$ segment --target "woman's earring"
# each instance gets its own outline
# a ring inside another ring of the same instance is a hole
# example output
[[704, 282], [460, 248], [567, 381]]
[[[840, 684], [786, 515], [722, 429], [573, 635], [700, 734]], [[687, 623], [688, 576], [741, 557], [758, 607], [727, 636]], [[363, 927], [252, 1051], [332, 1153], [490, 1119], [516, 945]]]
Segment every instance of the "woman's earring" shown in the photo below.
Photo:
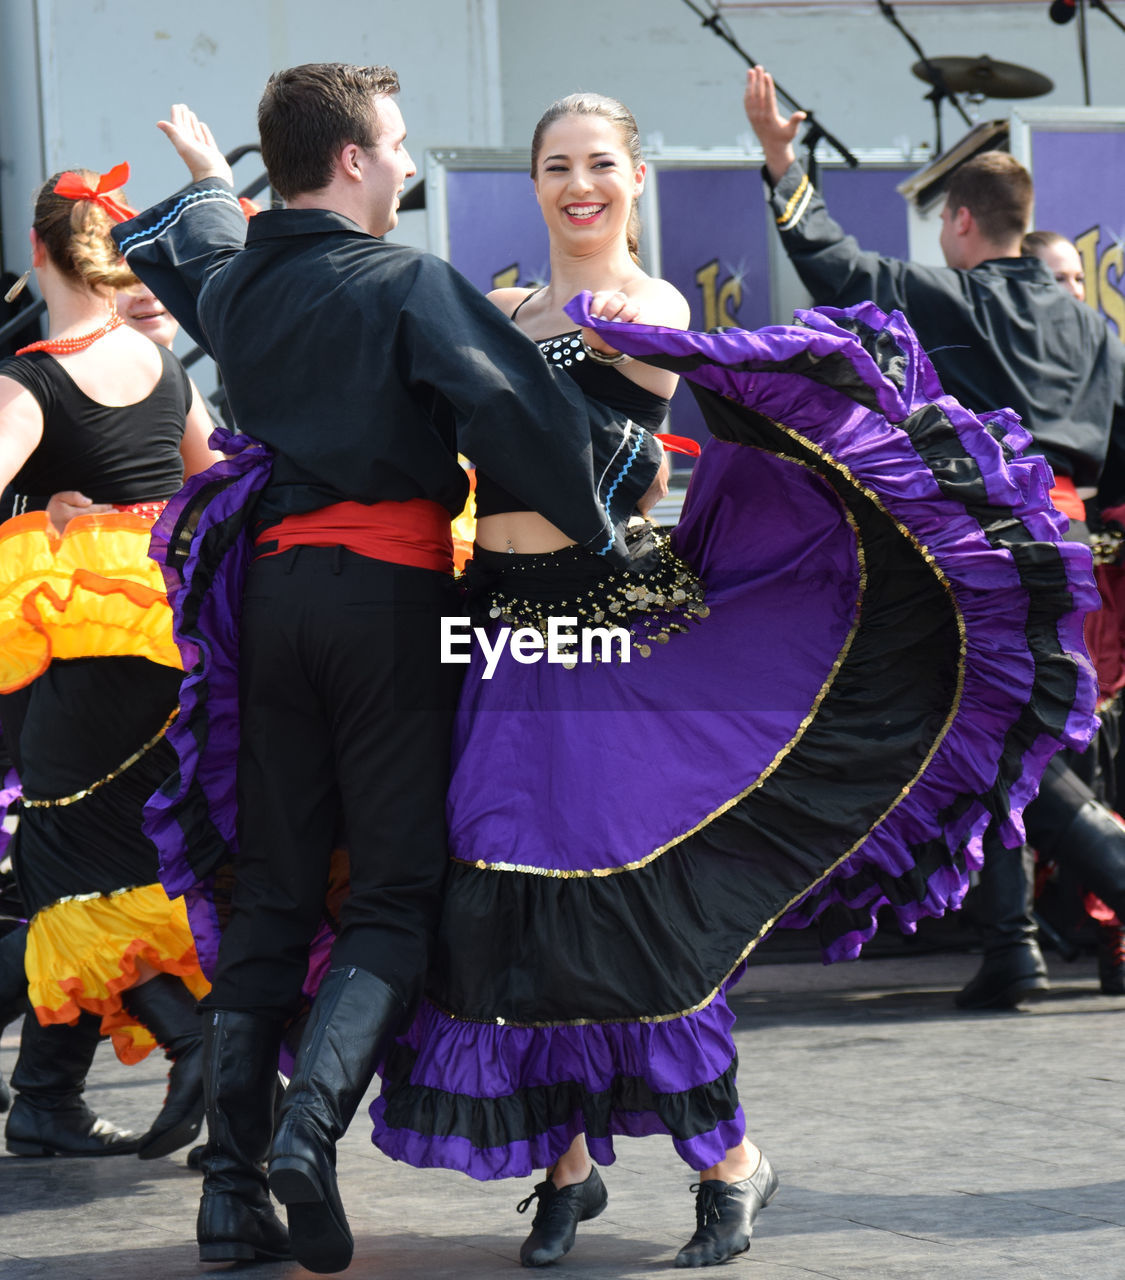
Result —
[[31, 269], [27, 269], [15, 282], [4, 295], [4, 303], [13, 303], [24, 289], [28, 282], [32, 273]]

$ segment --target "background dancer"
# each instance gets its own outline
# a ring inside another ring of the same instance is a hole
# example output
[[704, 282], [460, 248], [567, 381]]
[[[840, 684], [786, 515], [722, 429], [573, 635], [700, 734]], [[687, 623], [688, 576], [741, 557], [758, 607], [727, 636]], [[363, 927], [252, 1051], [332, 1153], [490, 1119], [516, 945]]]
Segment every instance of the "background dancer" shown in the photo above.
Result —
[[1036, 230], [1025, 235], [1021, 242], [1022, 253], [1027, 256], [1033, 256], [1043, 261], [1053, 275], [1056, 282], [1078, 301], [1084, 302], [1086, 297], [1084, 268], [1076, 246], [1061, 233], [1045, 230]]
[[[1125, 444], [1125, 350], [1102, 316], [1059, 289], [1044, 263], [1020, 253], [1032, 202], [1031, 177], [1011, 155], [991, 151], [972, 158], [951, 174], [942, 215], [941, 246], [948, 266], [937, 268], [891, 259], [865, 250], [832, 219], [794, 155], [793, 142], [804, 115], [780, 116], [770, 73], [760, 66], [748, 71], [744, 101], [747, 117], [763, 147], [770, 202], [784, 246], [815, 302], [844, 306], [870, 299], [885, 310], [901, 309], [916, 330], [948, 393], [979, 414], [1010, 406], [1054, 470], [1053, 500], [1072, 523], [1068, 537], [1085, 539], [1084, 507], [1076, 489], [1109, 482], [1124, 496], [1125, 486], [1102, 476], [1113, 432], [1109, 472], [1124, 475], [1115, 457]], [[980, 971], [955, 998], [961, 1008], [1013, 1007], [1027, 992], [1047, 988], [1047, 975], [1032, 916], [1033, 856], [1026, 844], [1008, 848], [993, 834], [988, 837], [978, 896], [984, 930], [984, 957]]]
[[[166, 1105], [138, 1146], [143, 1158], [165, 1154], [191, 1140], [202, 1122], [201, 1031], [194, 999], [208, 988], [198, 966], [182, 903], [171, 903], [156, 881], [156, 851], [140, 830], [142, 803], [167, 768], [162, 730], [174, 708], [178, 677], [167, 604], [146, 557], [149, 527], [163, 500], [178, 488], [184, 473], [208, 465], [207, 420], [178, 361], [123, 329], [113, 306], [113, 289], [133, 281], [108, 236], [113, 217], [121, 215], [123, 168], [103, 177], [84, 170], [54, 177], [38, 193], [32, 231], [33, 263], [49, 317], [49, 337], [0, 365], [0, 488], [12, 484], [18, 508], [41, 506], [54, 490], [82, 490], [113, 505], [109, 514], [82, 516], [60, 539], [42, 510], [18, 516], [0, 528], [0, 587], [5, 731], [24, 789], [13, 862], [30, 921], [25, 958], [31, 1003], [41, 1023], [75, 1022], [81, 1011], [98, 1014], [122, 1061], [136, 1062], [160, 1042], [173, 1062]], [[14, 1081], [20, 1092], [6, 1126], [8, 1149], [21, 1154], [77, 1154], [69, 1135], [82, 1120], [81, 1071], [65, 1090], [47, 1038], [38, 1036], [28, 1019]], [[84, 1147], [111, 1150], [117, 1143], [94, 1123]], [[58, 1105], [36, 1103], [43, 1079]], [[85, 1053], [92, 1055], [95, 1039], [86, 1034]]]
[[[531, 169], [551, 245], [551, 280], [541, 291], [501, 290], [494, 298], [588, 392], [657, 421], [678, 369], [695, 381], [711, 431], [671, 544], [659, 542], [651, 574], [609, 574], [543, 519], [519, 510], [479, 465], [475, 589], [489, 624], [545, 629], [552, 614], [631, 627], [632, 662], [527, 667], [508, 658], [484, 681], [479, 658], [469, 668], [458, 714], [448, 812], [453, 862], [422, 1011], [387, 1059], [383, 1093], [372, 1109], [376, 1145], [412, 1165], [456, 1168], [482, 1180], [549, 1171], [523, 1204], [539, 1203], [520, 1261], [545, 1266], [572, 1248], [578, 1224], [602, 1212], [607, 1192], [593, 1163], [612, 1164], [614, 1135], [671, 1134], [677, 1153], [698, 1173], [695, 1233], [676, 1257], [677, 1267], [715, 1265], [743, 1251], [778, 1178], [746, 1133], [726, 991], [751, 951], [774, 925], [818, 922], [827, 958], [854, 957], [886, 907], [905, 928], [962, 900], [970, 838], [1027, 798], [1045, 762], [1044, 744], [1087, 740], [1094, 688], [1078, 657], [1078, 611], [1092, 600], [1085, 549], [1058, 546], [1056, 520], [1042, 511], [1042, 460], [1016, 461], [983, 424], [945, 396], [907, 326], [875, 310], [805, 315], [805, 326], [707, 336], [642, 324], [609, 324], [584, 347], [578, 326], [591, 323], [575, 289], [620, 287], [619, 315], [683, 324], [684, 300], [631, 259], [633, 203], [644, 175], [633, 117], [616, 101], [581, 94], [554, 104], [535, 130]], [[1029, 608], [1052, 616], [1031, 652], [1025, 626]], [[1028, 595], [1014, 564], [1052, 565]], [[1003, 679], [1008, 662], [1020, 669], [1023, 685]], [[1021, 443], [1009, 415], [995, 425]]]
[[[191, 334], [217, 359], [238, 426], [273, 452], [272, 470], [255, 508], [257, 548], [243, 599], [239, 686], [238, 843], [232, 915], [222, 941], [206, 1022], [209, 1135], [198, 1234], [205, 1261], [284, 1255], [287, 1240], [271, 1209], [260, 1168], [272, 1132], [272, 1081], [284, 1022], [297, 1010], [337, 837], [347, 839], [351, 886], [333, 953], [302, 1040], [271, 1154], [270, 1185], [287, 1207], [294, 1254], [312, 1270], [345, 1268], [354, 1248], [334, 1177], [335, 1150], [384, 1050], [417, 1002], [447, 857], [443, 816], [450, 724], [461, 669], [438, 663], [439, 618], [460, 609], [452, 585], [449, 519], [464, 505], [468, 485], [455, 453], [458, 442], [502, 482], [605, 557], [624, 554], [602, 500], [623, 512], [658, 495], [662, 451], [648, 434], [622, 425], [545, 367], [535, 347], [443, 261], [379, 239], [396, 224], [398, 195], [413, 170], [391, 70], [319, 64], [276, 73], [258, 108], [263, 160], [287, 209], [260, 213], [247, 225], [210, 132], [183, 106], [163, 126], [196, 179], [188, 189], [117, 230], [129, 262]], [[203, 512], [199, 539], [225, 535]], [[212, 876], [226, 848], [211, 867], [194, 865], [188, 877]], [[204, 736], [182, 735], [186, 757]]]

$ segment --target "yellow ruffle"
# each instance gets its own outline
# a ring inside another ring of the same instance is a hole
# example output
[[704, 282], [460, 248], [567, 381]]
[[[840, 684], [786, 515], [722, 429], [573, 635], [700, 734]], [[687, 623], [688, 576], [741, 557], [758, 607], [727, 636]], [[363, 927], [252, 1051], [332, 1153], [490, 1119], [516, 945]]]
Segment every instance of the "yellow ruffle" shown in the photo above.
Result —
[[43, 512], [32, 512], [0, 525], [0, 694], [26, 686], [46, 669], [51, 660], [98, 656], [139, 656], [176, 669], [182, 666], [172, 635], [172, 617], [159, 567], [147, 555], [152, 524], [139, 515], [118, 512], [77, 517], [69, 522], [64, 536], [58, 535]]
[[200, 969], [182, 898], [169, 901], [162, 887], [156, 884], [105, 895], [93, 895], [64, 899], [36, 913], [29, 924], [25, 957], [30, 1001], [41, 1024], [74, 1023], [82, 1010], [102, 1017], [102, 1033], [111, 1036], [117, 1057], [125, 1064], [142, 1060], [156, 1045], [149, 1031], [135, 1021], [121, 1003], [121, 993], [137, 984], [139, 965], [180, 977], [198, 1000], [211, 989]]

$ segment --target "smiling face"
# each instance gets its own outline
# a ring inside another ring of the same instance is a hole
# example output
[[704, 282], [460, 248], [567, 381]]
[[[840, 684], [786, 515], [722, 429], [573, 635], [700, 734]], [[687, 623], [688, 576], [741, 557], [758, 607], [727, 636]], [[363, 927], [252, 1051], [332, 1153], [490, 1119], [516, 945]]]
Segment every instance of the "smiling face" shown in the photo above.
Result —
[[127, 289], [119, 291], [116, 295], [117, 311], [128, 325], [160, 345], [170, 349], [180, 326], [167, 311], [151, 291], [143, 284], [139, 283]]
[[552, 122], [544, 131], [536, 160], [535, 183], [537, 198], [550, 234], [577, 252], [588, 252], [618, 237], [624, 238], [634, 203], [643, 190], [645, 165], [635, 167], [618, 126], [602, 116], [589, 114], [568, 114]]

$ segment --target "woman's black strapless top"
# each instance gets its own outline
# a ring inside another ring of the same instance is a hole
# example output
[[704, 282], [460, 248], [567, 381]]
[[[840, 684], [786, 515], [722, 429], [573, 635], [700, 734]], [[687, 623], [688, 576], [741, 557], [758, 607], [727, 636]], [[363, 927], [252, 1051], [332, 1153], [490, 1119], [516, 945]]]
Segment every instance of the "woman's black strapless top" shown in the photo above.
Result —
[[[578, 330], [539, 341], [538, 345], [548, 362], [560, 365], [587, 396], [624, 413], [640, 426], [650, 431], [658, 430], [667, 416], [669, 401], [641, 387], [621, 373], [617, 367], [598, 364], [586, 355]], [[526, 502], [507, 491], [478, 469], [476, 481], [476, 518], [511, 512], [533, 510]]]

